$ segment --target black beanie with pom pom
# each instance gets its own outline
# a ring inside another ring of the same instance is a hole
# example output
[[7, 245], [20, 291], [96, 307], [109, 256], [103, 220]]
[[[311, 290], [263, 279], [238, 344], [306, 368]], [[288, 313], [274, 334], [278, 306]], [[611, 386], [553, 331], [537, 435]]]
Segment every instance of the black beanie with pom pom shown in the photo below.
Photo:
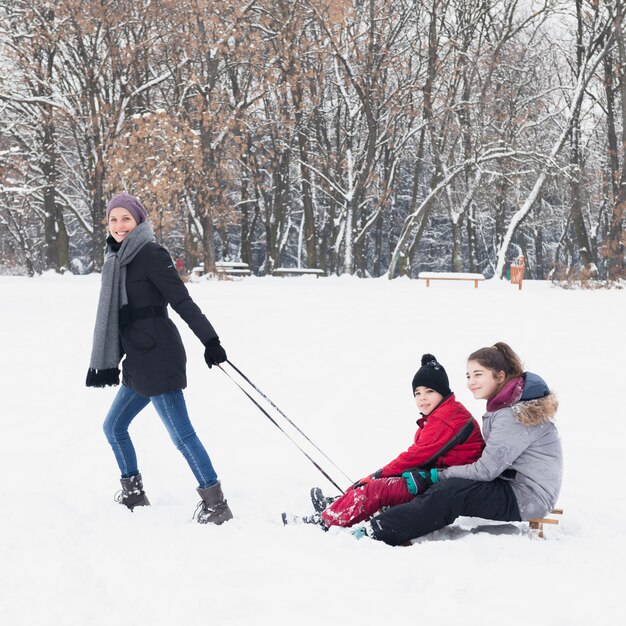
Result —
[[417, 387], [423, 386], [435, 390], [445, 398], [452, 393], [449, 387], [449, 381], [445, 370], [443, 367], [432, 354], [423, 354], [421, 361], [422, 365], [413, 378], [412, 383], [412, 391], [414, 392]]

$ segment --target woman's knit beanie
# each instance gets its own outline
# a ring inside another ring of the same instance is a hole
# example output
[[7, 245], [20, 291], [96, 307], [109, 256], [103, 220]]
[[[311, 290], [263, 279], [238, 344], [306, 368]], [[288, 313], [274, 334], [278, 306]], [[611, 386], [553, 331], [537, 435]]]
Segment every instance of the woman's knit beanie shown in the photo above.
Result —
[[432, 354], [423, 354], [421, 361], [421, 366], [413, 378], [412, 383], [412, 393], [418, 387], [423, 386], [434, 390], [441, 394], [444, 398], [448, 396], [452, 393], [449, 387], [449, 382], [447, 374], [443, 367]]
[[108, 223], [110, 211], [115, 208], [125, 208], [131, 213], [137, 224], [139, 224], [146, 220], [147, 214], [145, 207], [138, 198], [127, 193], [120, 193], [113, 197], [108, 203], [106, 209], [106, 219]]

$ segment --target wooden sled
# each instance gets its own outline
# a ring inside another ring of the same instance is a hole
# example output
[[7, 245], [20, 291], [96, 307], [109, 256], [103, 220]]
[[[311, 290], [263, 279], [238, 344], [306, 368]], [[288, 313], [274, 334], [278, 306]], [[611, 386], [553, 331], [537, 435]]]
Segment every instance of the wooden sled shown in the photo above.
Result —
[[[559, 520], [545, 516], [547, 517], [541, 518], [536, 518], [529, 520], [530, 538], [536, 538], [545, 539], [544, 530], [544, 524], [558, 525]], [[547, 515], [563, 515], [563, 509], [559, 508], [555, 508]]]

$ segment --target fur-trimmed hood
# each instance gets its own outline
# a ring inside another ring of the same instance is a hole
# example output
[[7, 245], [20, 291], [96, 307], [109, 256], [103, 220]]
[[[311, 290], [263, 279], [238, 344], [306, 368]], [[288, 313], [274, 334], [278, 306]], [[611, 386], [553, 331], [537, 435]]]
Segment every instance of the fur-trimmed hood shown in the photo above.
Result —
[[554, 419], [558, 406], [558, 401], [554, 393], [550, 392], [549, 394], [543, 397], [529, 400], [523, 400], [510, 407], [516, 419], [525, 427], [529, 427], [547, 423]]

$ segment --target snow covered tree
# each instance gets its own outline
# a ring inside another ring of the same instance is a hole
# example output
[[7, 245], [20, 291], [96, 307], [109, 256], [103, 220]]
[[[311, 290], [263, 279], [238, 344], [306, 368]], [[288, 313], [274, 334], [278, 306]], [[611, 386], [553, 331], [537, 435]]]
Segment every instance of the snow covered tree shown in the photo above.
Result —
[[[20, 169], [23, 177], [20, 184], [22, 191], [10, 200], [13, 228], [24, 222], [35, 223], [37, 217], [42, 223], [41, 236], [28, 237], [24, 231], [17, 239], [31, 271], [46, 269], [62, 271], [69, 267], [69, 241], [63, 211], [63, 203], [59, 193], [59, 138], [57, 128], [56, 111], [60, 105], [53, 88], [57, 73], [57, 58], [61, 37], [61, 21], [52, 3], [40, 0], [26, 2], [16, 0], [9, 2], [0, 2], [0, 14], [3, 26], [0, 42], [4, 62], [0, 71], [0, 102], [4, 103], [2, 121], [2, 134], [10, 138], [11, 158], [29, 164], [27, 168], [12, 168], [14, 176]], [[31, 212], [30, 216], [17, 216], [23, 212]]]

